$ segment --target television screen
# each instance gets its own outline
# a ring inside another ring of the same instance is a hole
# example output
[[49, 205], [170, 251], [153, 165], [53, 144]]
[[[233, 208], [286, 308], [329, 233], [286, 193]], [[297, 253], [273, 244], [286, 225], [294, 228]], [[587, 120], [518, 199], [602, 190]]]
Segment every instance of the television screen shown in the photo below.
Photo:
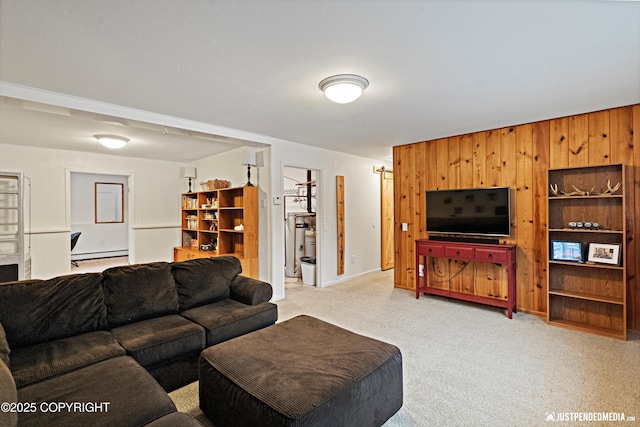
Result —
[[509, 187], [492, 187], [490, 188], [456, 189], [446, 190], [430, 190], [426, 192], [426, 231], [430, 233], [441, 233], [498, 236], [510, 236], [510, 192]]

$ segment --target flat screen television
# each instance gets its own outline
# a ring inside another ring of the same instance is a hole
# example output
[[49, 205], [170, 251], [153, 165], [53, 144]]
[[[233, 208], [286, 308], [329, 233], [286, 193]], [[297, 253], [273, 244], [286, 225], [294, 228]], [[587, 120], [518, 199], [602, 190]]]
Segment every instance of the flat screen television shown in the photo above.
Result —
[[486, 188], [451, 189], [447, 190], [426, 190], [426, 231], [430, 233], [438, 233], [485, 236], [510, 236], [511, 211], [510, 206], [510, 187], [492, 187]]

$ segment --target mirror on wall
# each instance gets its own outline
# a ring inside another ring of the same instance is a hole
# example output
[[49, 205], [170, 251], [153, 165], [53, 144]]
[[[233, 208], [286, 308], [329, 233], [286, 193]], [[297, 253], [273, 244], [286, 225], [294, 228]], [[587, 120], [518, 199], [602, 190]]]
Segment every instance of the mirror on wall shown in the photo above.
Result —
[[95, 182], [95, 224], [106, 223], [120, 223], [124, 222], [124, 184], [120, 183]]

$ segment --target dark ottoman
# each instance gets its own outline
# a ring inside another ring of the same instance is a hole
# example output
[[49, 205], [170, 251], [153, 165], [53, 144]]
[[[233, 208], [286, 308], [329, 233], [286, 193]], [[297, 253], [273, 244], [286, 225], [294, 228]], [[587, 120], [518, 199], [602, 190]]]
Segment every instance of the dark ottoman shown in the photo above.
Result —
[[218, 427], [231, 426], [380, 426], [401, 408], [403, 400], [402, 371], [402, 354], [396, 346], [356, 334], [309, 316], [299, 316], [292, 319], [208, 348], [201, 353], [199, 364], [199, 386], [200, 408]]

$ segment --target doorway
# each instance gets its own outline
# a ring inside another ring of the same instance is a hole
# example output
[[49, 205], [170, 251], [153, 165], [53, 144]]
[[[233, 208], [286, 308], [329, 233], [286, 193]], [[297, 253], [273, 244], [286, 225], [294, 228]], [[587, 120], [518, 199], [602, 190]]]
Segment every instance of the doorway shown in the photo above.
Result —
[[316, 247], [318, 234], [316, 227], [317, 197], [317, 183], [318, 171], [295, 167], [283, 167], [283, 177], [284, 233], [285, 263], [284, 267], [285, 273], [285, 288], [298, 287], [302, 285], [313, 286], [317, 285], [319, 259]]
[[70, 172], [69, 178], [70, 226], [72, 234], [80, 233], [72, 250], [71, 257], [74, 270], [79, 269], [90, 260], [103, 260], [100, 266], [104, 266], [121, 265], [129, 263], [129, 205], [128, 190], [129, 175], [100, 174], [80, 172]]

